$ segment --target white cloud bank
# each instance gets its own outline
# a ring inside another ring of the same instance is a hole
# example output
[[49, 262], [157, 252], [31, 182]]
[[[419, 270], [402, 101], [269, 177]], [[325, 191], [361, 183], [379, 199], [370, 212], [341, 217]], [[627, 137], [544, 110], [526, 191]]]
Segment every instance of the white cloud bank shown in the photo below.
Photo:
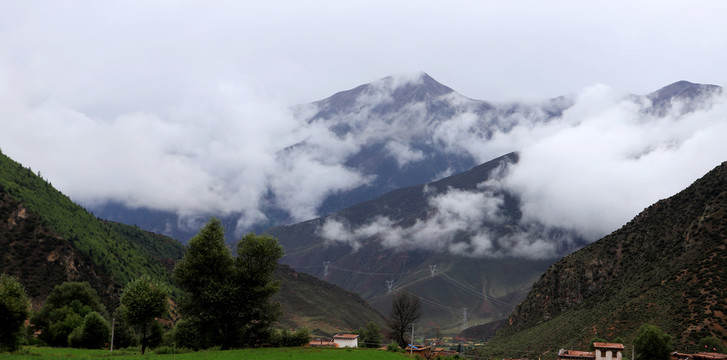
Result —
[[[623, 96], [600, 84], [585, 89], [575, 97], [574, 104], [560, 117], [548, 122], [520, 119], [514, 127], [494, 133], [489, 141], [476, 131], [480, 122], [471, 114], [461, 115], [438, 127], [448, 135], [438, 137], [450, 151], [465, 151], [476, 157], [498, 150], [519, 150], [520, 161], [499, 174], [478, 192], [451, 190], [443, 194], [428, 194], [428, 217], [406, 227], [389, 218], [377, 218], [362, 227], [351, 227], [335, 219], [328, 219], [319, 232], [328, 241], [349, 243], [357, 250], [366, 239], [377, 238], [384, 247], [447, 250], [453, 253], [474, 256], [508, 256], [542, 258], [560, 255], [562, 251], [572, 249], [574, 235], [587, 241], [596, 240], [621, 226], [650, 204], [677, 193], [727, 158], [727, 95], [711, 94], [696, 101], [704, 102], [693, 112], [683, 113], [684, 104], [675, 101], [666, 115], [658, 117], [647, 112], [649, 101]], [[497, 224], [502, 198], [492, 194], [491, 189], [508, 191], [520, 197], [523, 216], [519, 229], [506, 236], [495, 236], [486, 222]]]

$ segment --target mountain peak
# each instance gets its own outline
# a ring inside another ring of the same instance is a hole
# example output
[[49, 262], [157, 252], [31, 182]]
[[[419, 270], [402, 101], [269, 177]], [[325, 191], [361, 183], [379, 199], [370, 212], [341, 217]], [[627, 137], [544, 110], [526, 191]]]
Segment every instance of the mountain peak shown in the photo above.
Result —
[[662, 115], [666, 113], [670, 108], [671, 102], [675, 100], [690, 102], [697, 100], [703, 96], [713, 94], [717, 92], [721, 92], [722, 88], [716, 85], [692, 83], [692, 82], [681, 80], [666, 86], [658, 90], [647, 95], [647, 98], [652, 101], [652, 108], [658, 113]]
[[406, 102], [420, 101], [424, 101], [432, 99], [454, 92], [452, 89], [440, 83], [424, 72], [420, 72], [417, 77], [399, 86], [394, 90], [393, 97], [396, 99], [409, 100]]
[[441, 96], [453, 93], [454, 90], [440, 83], [424, 72], [420, 72], [412, 74], [404, 74], [389, 76], [367, 84], [361, 85], [355, 88], [337, 93], [316, 103], [321, 109], [312, 120], [320, 118], [327, 118], [337, 113], [347, 112], [366, 107], [374, 108], [378, 112], [387, 111], [393, 108], [399, 108], [410, 103], [433, 101]]

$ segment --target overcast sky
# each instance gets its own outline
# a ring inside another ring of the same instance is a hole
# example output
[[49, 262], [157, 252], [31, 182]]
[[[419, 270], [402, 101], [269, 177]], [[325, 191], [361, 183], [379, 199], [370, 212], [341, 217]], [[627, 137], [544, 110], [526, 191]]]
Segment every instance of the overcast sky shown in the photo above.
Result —
[[101, 113], [112, 113], [173, 101], [186, 91], [198, 90], [224, 82], [242, 86], [260, 98], [288, 103], [307, 103], [348, 88], [396, 73], [423, 71], [468, 97], [495, 100], [525, 97], [552, 97], [576, 91], [599, 82], [627, 92], [644, 93], [680, 79], [722, 85], [727, 81], [727, 47], [725, 43], [727, 2], [717, 1], [429, 1], [174, 1], [40, 1], [2, 2], [0, 16], [3, 82], [20, 83], [43, 96], [52, 96]]
[[[338, 92], [391, 75], [424, 72], [467, 97], [488, 101], [535, 100], [608, 88], [605, 92], [646, 94], [678, 80], [727, 85], [726, 1], [713, 1], [195, 1], [4, 1], [0, 3], [0, 147], [4, 153], [38, 171], [74, 199], [87, 203], [113, 198], [134, 206], [148, 206], [177, 211], [242, 211], [250, 223], [260, 219], [259, 196], [279, 168], [275, 163], [275, 152], [310, 135], [315, 129], [300, 130], [286, 107], [316, 101]], [[311, 165], [338, 183], [322, 184], [311, 177], [310, 189], [290, 191], [318, 196], [362, 182], [356, 175], [321, 161]], [[715, 165], [711, 158], [667, 191], [674, 191]], [[532, 150], [548, 149], [545, 143], [521, 143]]]

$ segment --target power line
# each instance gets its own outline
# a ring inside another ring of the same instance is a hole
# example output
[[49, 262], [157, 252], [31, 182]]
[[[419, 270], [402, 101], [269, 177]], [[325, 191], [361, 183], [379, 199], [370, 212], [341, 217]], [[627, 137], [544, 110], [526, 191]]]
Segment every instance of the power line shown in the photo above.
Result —
[[486, 300], [505, 306], [512, 307], [516, 304], [509, 303], [493, 297], [486, 295], [481, 292], [475, 290], [461, 283], [444, 273], [440, 273], [439, 276], [444, 280], [455, 286], [460, 289], [466, 291], [471, 294], [479, 297], [484, 300]]
[[457, 314], [459, 313], [459, 309], [453, 308], [436, 302], [419, 296], [419, 299], [426, 304], [427, 304], [434, 307]]

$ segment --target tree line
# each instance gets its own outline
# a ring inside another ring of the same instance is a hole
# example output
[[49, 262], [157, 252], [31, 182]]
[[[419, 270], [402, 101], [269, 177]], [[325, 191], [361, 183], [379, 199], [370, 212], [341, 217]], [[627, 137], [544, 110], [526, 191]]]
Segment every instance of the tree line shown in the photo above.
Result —
[[[169, 288], [145, 275], [128, 282], [121, 292], [119, 306], [110, 314], [94, 289], [86, 282], [66, 282], [54, 287], [40, 310], [31, 314], [29, 299], [22, 285], [14, 278], [3, 274], [0, 290], [0, 322], [2, 329], [0, 347], [5, 350], [12, 350], [28, 339], [51, 346], [92, 348], [140, 346], [142, 354], [149, 348], [165, 344], [195, 350], [216, 347], [223, 349], [268, 346], [299, 346], [310, 342], [310, 333], [306, 328], [295, 332], [274, 329], [273, 325], [282, 314], [280, 305], [271, 301], [271, 297], [279, 290], [280, 283], [272, 275], [284, 251], [275, 238], [267, 235], [246, 234], [237, 244], [234, 256], [225, 242], [224, 229], [220, 220], [213, 218], [189, 242], [183, 258], [173, 269], [173, 280], [182, 292], [175, 310], [180, 315], [176, 322], [166, 321], [167, 331], [160, 321], [170, 310]], [[406, 331], [423, 313], [418, 297], [402, 291], [395, 296], [387, 324], [387, 336], [403, 348], [410, 342]], [[383, 340], [382, 330], [373, 322], [358, 330], [362, 346], [379, 347]], [[24, 327], [25, 319], [30, 319], [31, 327]]]
[[[34, 338], [23, 331], [36, 332], [38, 341], [51, 346], [101, 348], [107, 345], [122, 347], [140, 345], [143, 354], [147, 348], [163, 343], [195, 350], [216, 347], [223, 349], [262, 346], [301, 346], [311, 339], [307, 329], [293, 332], [275, 330], [272, 326], [281, 314], [280, 305], [270, 300], [279, 289], [279, 283], [272, 275], [283, 252], [276, 239], [267, 235], [247, 234], [238, 241], [234, 258], [225, 241], [224, 231], [220, 220], [212, 218], [189, 243], [184, 258], [174, 267], [173, 276], [176, 285], [183, 291], [177, 309], [181, 317], [171, 329], [165, 332], [159, 321], [169, 310], [169, 288], [147, 276], [141, 276], [127, 283], [120, 296], [120, 306], [110, 315], [95, 290], [86, 282], [66, 282], [53, 288], [41, 309], [30, 316], [30, 301], [22, 285], [13, 277], [3, 274], [0, 280], [0, 350], [15, 350], [25, 340]], [[26, 328], [23, 323], [30, 318], [31, 326]]]

